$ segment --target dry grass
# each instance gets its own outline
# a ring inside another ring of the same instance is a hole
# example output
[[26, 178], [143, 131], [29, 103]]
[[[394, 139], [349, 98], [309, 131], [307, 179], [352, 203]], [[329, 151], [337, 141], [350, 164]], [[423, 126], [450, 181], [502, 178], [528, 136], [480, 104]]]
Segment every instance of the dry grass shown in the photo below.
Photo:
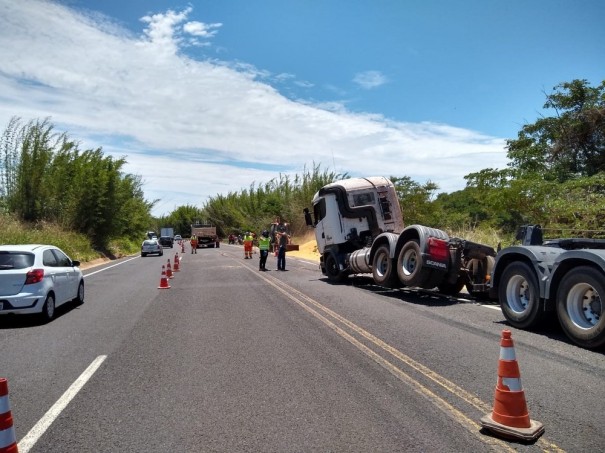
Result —
[[47, 222], [41, 222], [34, 224], [27, 224], [19, 221], [7, 214], [0, 214], [0, 244], [50, 244], [60, 248], [73, 259], [85, 262], [97, 259], [103, 256], [100, 252], [94, 250], [88, 238], [84, 235], [69, 231], [65, 231], [58, 226]]

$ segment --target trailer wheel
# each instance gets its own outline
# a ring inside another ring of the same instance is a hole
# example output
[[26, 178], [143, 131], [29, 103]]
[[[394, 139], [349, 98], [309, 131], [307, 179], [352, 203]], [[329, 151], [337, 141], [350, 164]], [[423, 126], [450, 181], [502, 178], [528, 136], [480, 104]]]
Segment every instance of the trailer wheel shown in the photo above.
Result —
[[372, 266], [373, 280], [379, 285], [394, 288], [392, 287], [397, 287], [399, 282], [397, 274], [394, 267], [393, 259], [390, 258], [390, 253], [388, 245], [381, 245], [375, 253]]
[[340, 283], [344, 280], [345, 276], [340, 270], [336, 257], [333, 253], [328, 252], [324, 256], [324, 263], [327, 277], [331, 282]]
[[397, 273], [401, 283], [407, 286], [422, 286], [426, 279], [426, 275], [422, 271], [423, 264], [422, 260], [422, 256], [419, 244], [417, 240], [411, 240], [405, 244], [398, 255], [397, 264]]
[[595, 348], [605, 344], [605, 307], [602, 297], [605, 297], [605, 288], [602, 283], [605, 276], [597, 270], [588, 266], [581, 266], [571, 270], [562, 278], [557, 295], [557, 312], [560, 323], [567, 336], [578, 345], [588, 348]]
[[537, 278], [534, 271], [525, 263], [521, 262], [513, 262], [506, 267], [502, 275], [500, 284], [498, 288], [498, 294], [501, 307], [503, 314], [511, 325], [518, 328], [526, 329], [536, 325], [541, 321], [544, 315], [543, 304], [540, 298]]

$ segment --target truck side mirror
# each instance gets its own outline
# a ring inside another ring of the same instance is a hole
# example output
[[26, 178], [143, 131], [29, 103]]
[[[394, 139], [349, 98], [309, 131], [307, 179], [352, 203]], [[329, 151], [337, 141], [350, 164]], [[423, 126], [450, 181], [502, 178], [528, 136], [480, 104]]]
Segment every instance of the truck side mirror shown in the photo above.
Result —
[[310, 226], [314, 227], [312, 219], [308, 208], [304, 208], [303, 210], [306, 224], [308, 226]]

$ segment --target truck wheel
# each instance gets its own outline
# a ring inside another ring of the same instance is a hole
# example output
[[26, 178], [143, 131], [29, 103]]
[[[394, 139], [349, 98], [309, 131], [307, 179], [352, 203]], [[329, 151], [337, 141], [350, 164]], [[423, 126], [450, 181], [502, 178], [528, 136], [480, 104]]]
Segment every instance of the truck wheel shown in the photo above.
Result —
[[506, 267], [502, 275], [500, 284], [498, 290], [499, 299], [502, 311], [505, 317], [512, 326], [523, 329], [529, 328], [538, 324], [544, 316], [543, 303], [540, 298], [538, 283], [535, 273], [526, 263], [520, 262], [513, 262]]
[[557, 294], [556, 305], [558, 317], [562, 328], [570, 339], [580, 346], [588, 348], [595, 348], [605, 344], [605, 318], [604, 314], [605, 308], [604, 303], [601, 297], [605, 297], [605, 288], [603, 284], [604, 277], [603, 273], [589, 266], [580, 266], [569, 271], [562, 279]]
[[419, 244], [417, 240], [411, 240], [405, 244], [398, 255], [397, 264], [397, 273], [402, 284], [409, 286], [422, 286], [427, 276], [422, 271], [423, 264], [421, 252]]
[[385, 245], [381, 245], [377, 250], [374, 256], [372, 267], [373, 279], [379, 285], [394, 288], [392, 287], [397, 287], [399, 282], [397, 274], [395, 270], [393, 261], [390, 257], [389, 247]]
[[324, 257], [324, 263], [326, 271], [326, 275], [331, 282], [339, 283], [343, 281], [345, 277], [340, 270], [337, 260], [333, 253], [326, 253]]

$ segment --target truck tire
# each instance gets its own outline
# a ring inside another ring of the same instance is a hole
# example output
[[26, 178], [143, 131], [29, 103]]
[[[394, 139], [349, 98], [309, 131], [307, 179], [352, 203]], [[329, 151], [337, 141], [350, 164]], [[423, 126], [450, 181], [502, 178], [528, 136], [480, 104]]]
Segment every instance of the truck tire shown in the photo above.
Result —
[[346, 276], [340, 271], [337, 259], [333, 253], [328, 252], [324, 256], [324, 263], [327, 277], [331, 282], [338, 283], [342, 283]]
[[398, 255], [397, 264], [397, 273], [401, 283], [406, 286], [415, 286], [422, 287], [427, 277], [426, 272], [423, 272], [423, 265], [422, 256], [419, 244], [417, 240], [411, 240], [405, 244]]
[[537, 276], [527, 263], [519, 262], [512, 262], [504, 269], [498, 289], [498, 295], [502, 311], [508, 322], [513, 326], [522, 329], [527, 329], [537, 325], [544, 317], [543, 303], [540, 298]]
[[556, 308], [558, 317], [563, 330], [572, 341], [585, 348], [595, 348], [605, 344], [605, 307], [603, 298], [605, 298], [604, 273], [586, 265], [571, 269], [562, 279], [556, 296]]
[[392, 288], [399, 286], [399, 282], [393, 259], [390, 258], [390, 248], [386, 245], [382, 245], [376, 251], [373, 259], [372, 270], [373, 278], [376, 284]]

